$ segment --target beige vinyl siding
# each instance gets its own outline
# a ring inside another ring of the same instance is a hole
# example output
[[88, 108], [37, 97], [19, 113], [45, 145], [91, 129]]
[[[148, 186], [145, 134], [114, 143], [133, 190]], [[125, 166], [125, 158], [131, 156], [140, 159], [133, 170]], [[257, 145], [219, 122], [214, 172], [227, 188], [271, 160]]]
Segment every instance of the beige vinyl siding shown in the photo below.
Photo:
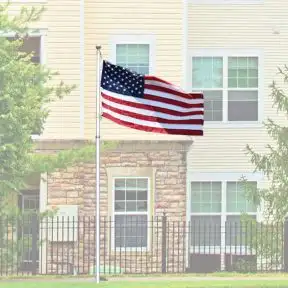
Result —
[[[129, 0], [123, 1], [113, 0], [109, 1], [103, 0], [87, 0], [85, 3], [85, 137], [90, 139], [95, 137], [95, 124], [96, 78], [96, 54], [95, 45], [102, 45], [102, 53], [104, 58], [111, 60], [112, 54], [112, 38], [120, 34], [123, 35], [135, 35], [136, 40], [138, 35], [151, 35], [155, 40], [155, 49], [154, 54], [155, 64], [154, 71], [157, 76], [180, 85], [182, 82], [182, 57], [183, 53], [182, 28], [182, 1], [166, 0], [162, 0], [156, 1], [152, 0], [142, 1]], [[108, 120], [101, 119], [102, 139], [128, 139], [132, 140], [147, 139], [180, 139], [176, 136], [168, 138], [164, 135], [150, 133], [146, 133], [119, 126]]]
[[80, 83], [80, 9], [80, 0], [64, 0], [62, 1], [47, 1], [47, 10], [45, 13], [45, 19], [48, 25], [48, 30], [46, 51], [47, 55], [47, 65], [52, 69], [60, 73], [58, 80], [63, 80], [66, 84], [73, 85], [77, 85], [77, 88], [69, 95], [58, 101], [51, 104], [51, 111], [46, 126], [45, 132], [43, 138], [55, 138], [59, 139], [80, 138], [80, 93], [79, 89]]
[[[288, 2], [283, 0], [265, 0], [263, 4], [254, 5], [250, 4], [231, 4], [198, 5], [190, 3], [188, 11], [188, 48], [190, 51], [194, 50], [207, 49], [248, 50], [260, 50], [263, 58], [263, 87], [260, 87], [260, 93], [259, 97], [263, 97], [264, 104], [263, 119], [270, 117], [283, 124], [287, 119], [276, 113], [276, 109], [272, 108], [269, 85], [271, 84], [273, 79], [279, 80], [278, 75], [276, 78], [277, 66], [287, 64], [288, 27], [284, 24], [288, 16]], [[243, 152], [247, 142], [260, 151], [264, 151], [264, 147], [269, 139], [264, 129], [260, 127], [250, 128], [228, 128], [223, 125], [223, 128], [205, 128], [205, 134], [203, 138], [197, 138], [189, 155], [188, 167], [192, 171], [215, 171], [219, 172], [232, 171], [252, 171], [253, 167]], [[191, 78], [187, 81], [191, 84]]]
[[55, 78], [55, 83], [59, 83], [62, 79], [65, 84], [72, 85], [74, 84], [78, 86], [73, 92], [62, 100], [57, 100], [49, 105], [50, 114], [46, 123], [44, 132], [42, 137], [46, 139], [72, 139], [80, 137], [80, 98], [79, 94], [80, 78], [80, 23], [79, 0], [50, 1], [37, 3], [37, 2], [22, 1], [13, 2], [12, 0], [9, 14], [14, 15], [20, 11], [21, 5], [37, 7], [45, 6], [46, 10], [38, 23], [35, 23], [30, 27], [40, 29], [44, 35], [44, 47], [45, 55], [43, 56], [48, 67], [54, 71], [57, 71], [61, 74]]

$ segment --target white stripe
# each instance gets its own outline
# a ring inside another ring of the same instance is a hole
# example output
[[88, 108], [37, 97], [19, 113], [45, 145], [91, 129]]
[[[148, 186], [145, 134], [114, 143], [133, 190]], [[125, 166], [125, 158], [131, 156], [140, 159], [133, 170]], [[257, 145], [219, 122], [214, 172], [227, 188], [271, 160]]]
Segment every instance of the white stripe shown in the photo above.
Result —
[[102, 102], [112, 107], [122, 110], [139, 114], [147, 116], [151, 116], [156, 117], [173, 120], [182, 120], [199, 119], [203, 119], [204, 117], [203, 115], [199, 114], [200, 115], [183, 116], [179, 116], [171, 115], [164, 113], [137, 108], [124, 105], [113, 102], [108, 100], [104, 98], [102, 98]]
[[122, 115], [111, 111], [105, 108], [103, 108], [103, 112], [108, 114], [120, 120], [125, 121], [130, 123], [135, 124], [156, 128], [173, 129], [193, 130], [203, 130], [203, 126], [201, 125], [181, 124], [173, 124], [161, 123], [149, 121], [141, 120], [134, 118]]
[[164, 108], [169, 109], [174, 111], [183, 112], [193, 112], [202, 111], [205, 109], [201, 108], [185, 108], [161, 102], [149, 100], [141, 98], [131, 97], [133, 96], [128, 96], [111, 92], [104, 89], [102, 89], [102, 92], [108, 96], [112, 97], [116, 99], [128, 101], [134, 103], [138, 103], [146, 105]]
[[177, 100], [177, 101], [189, 104], [203, 104], [204, 102], [204, 100], [202, 99], [187, 99], [177, 95], [172, 94], [165, 92], [158, 91], [149, 89], [144, 89], [144, 94], [146, 94], [158, 96], [164, 98], [170, 99], [173, 100]]

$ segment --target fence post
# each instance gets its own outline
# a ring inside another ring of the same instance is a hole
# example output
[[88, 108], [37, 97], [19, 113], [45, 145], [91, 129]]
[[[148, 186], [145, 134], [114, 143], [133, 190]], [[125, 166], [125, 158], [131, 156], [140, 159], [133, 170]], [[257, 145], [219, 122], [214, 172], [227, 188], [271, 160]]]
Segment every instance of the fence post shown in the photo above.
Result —
[[37, 244], [38, 237], [37, 233], [38, 231], [37, 227], [38, 223], [37, 219], [37, 215], [33, 213], [31, 220], [32, 243], [31, 247], [32, 249], [31, 253], [32, 267], [32, 275], [36, 275], [37, 273], [37, 253], [38, 249]]
[[162, 218], [162, 273], [166, 273], [166, 271], [167, 253], [166, 255], [167, 251], [167, 218], [165, 214], [164, 214]]

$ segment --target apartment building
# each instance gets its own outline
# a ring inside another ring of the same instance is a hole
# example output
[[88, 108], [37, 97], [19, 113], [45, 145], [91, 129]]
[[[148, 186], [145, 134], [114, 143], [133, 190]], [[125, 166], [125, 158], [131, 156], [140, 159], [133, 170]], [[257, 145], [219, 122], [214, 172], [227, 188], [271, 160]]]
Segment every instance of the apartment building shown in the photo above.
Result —
[[[245, 154], [246, 143], [252, 145], [259, 151], [264, 151], [265, 144], [269, 141], [262, 123], [268, 116], [281, 122], [286, 120], [272, 108], [269, 86], [273, 80], [278, 80], [277, 67], [286, 63], [285, 49], [288, 39], [287, 20], [288, 3], [283, 0], [182, 0], [134, 1], [78, 0], [54, 1], [46, 0], [47, 11], [39, 24], [39, 32], [30, 43], [39, 53], [38, 60], [59, 71], [64, 82], [78, 85], [77, 89], [68, 97], [51, 105], [51, 112], [43, 135], [35, 137], [41, 152], [68, 148], [72, 145], [95, 137], [96, 86], [97, 72], [96, 45], [102, 45], [102, 58], [144, 74], [152, 74], [179, 85], [188, 91], [203, 90], [205, 97], [205, 116], [204, 137], [188, 137], [146, 133], [122, 127], [105, 119], [101, 120], [101, 140], [117, 140], [120, 144], [115, 151], [110, 151], [102, 155], [101, 182], [101, 215], [112, 217], [116, 223], [124, 223], [136, 216], [140, 219], [147, 219], [154, 215], [162, 215], [164, 209], [169, 218], [197, 221], [202, 225], [213, 224], [219, 228], [214, 241], [205, 244], [219, 247], [216, 262], [226, 256], [220, 253], [220, 247], [227, 246], [224, 235], [226, 223], [239, 222], [241, 213], [245, 212], [261, 220], [261, 211], [245, 199], [239, 181], [242, 175], [259, 187], [265, 186], [265, 180], [261, 174], [253, 172], [254, 168]], [[87, 216], [95, 214], [95, 164], [88, 163], [49, 175], [43, 175], [48, 181], [41, 180], [37, 191], [41, 210], [54, 206], [60, 208], [61, 215], [74, 216]], [[126, 234], [127, 244], [135, 246]], [[130, 200], [126, 197], [128, 191], [132, 191]], [[204, 254], [199, 245], [198, 253]], [[212, 255], [207, 261], [214, 262]], [[13, 7], [17, 10], [19, 0]]]

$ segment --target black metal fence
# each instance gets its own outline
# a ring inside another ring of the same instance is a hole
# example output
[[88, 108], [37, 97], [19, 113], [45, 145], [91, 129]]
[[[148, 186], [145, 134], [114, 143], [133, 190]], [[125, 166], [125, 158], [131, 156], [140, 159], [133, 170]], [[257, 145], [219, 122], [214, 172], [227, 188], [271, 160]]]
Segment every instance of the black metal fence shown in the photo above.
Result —
[[[263, 272], [288, 271], [288, 222], [275, 224], [265, 224], [252, 221], [230, 223], [206, 223], [194, 221], [189, 222], [181, 221], [172, 221], [165, 216], [148, 219], [146, 215], [117, 215], [114, 219], [108, 218], [101, 218], [100, 225], [100, 270], [101, 274], [139, 273], [143, 274], [160, 273], [203, 273], [220, 271]], [[95, 217], [83, 217], [75, 218], [63, 217], [47, 218], [43, 219], [34, 215], [29, 217], [13, 218], [9, 217], [0, 219], [0, 275], [31, 274], [95, 274], [95, 240], [96, 224]]]

